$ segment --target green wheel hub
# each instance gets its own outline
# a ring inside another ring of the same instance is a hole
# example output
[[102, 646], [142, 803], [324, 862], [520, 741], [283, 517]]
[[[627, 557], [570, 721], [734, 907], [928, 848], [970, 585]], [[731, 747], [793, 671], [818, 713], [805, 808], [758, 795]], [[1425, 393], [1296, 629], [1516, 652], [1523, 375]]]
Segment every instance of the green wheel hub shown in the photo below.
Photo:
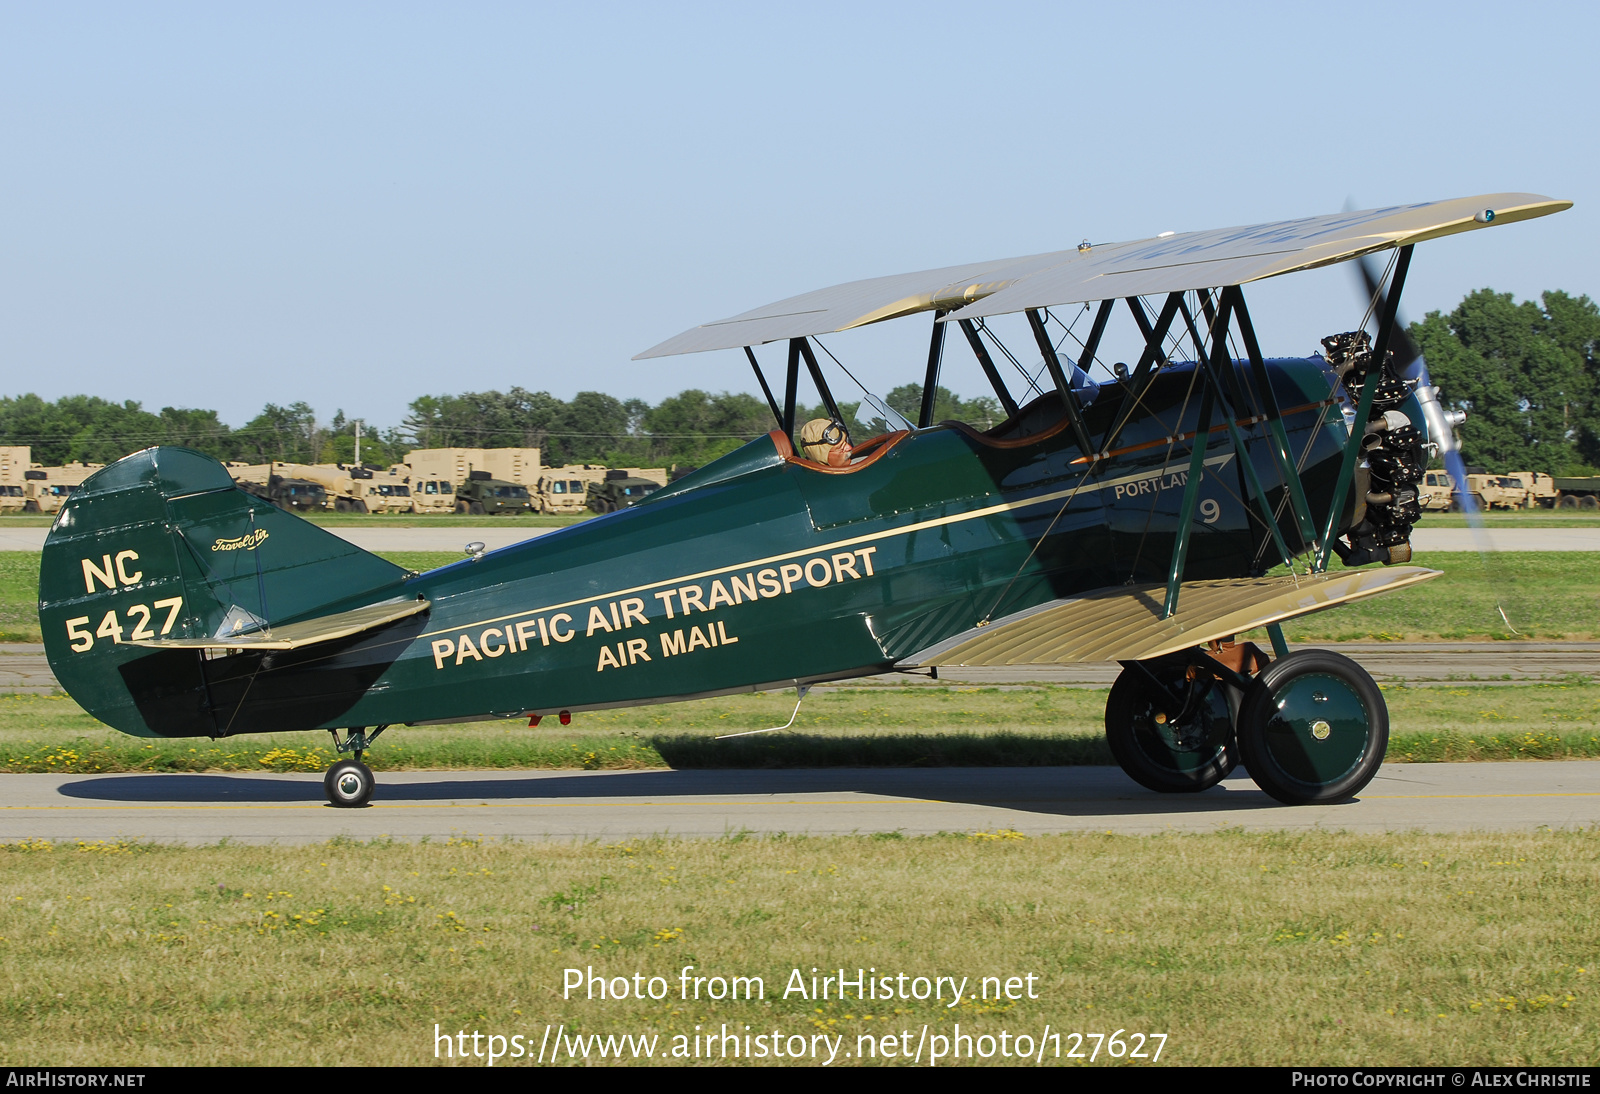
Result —
[[1381, 765], [1388, 741], [1388, 715], [1382, 694], [1369, 674], [1349, 658], [1326, 650], [1301, 650], [1277, 660], [1261, 672], [1241, 707], [1238, 728], [1240, 757], [1257, 785], [1272, 797], [1288, 804], [1324, 803], [1348, 799], [1369, 784]]
[[1371, 735], [1371, 716], [1361, 696], [1347, 681], [1323, 672], [1292, 678], [1275, 696], [1275, 713], [1269, 718], [1264, 735], [1265, 747], [1276, 765], [1286, 774], [1307, 784], [1324, 784], [1338, 781], [1353, 771], [1365, 756]]

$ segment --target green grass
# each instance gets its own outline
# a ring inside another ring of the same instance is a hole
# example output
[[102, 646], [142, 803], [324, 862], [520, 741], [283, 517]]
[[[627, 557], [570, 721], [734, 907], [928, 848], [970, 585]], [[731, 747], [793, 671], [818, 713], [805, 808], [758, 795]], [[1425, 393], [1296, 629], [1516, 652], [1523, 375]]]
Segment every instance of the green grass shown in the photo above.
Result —
[[[1575, 509], [1497, 510], [1478, 515], [1484, 525], [1494, 528], [1586, 528], [1600, 527], [1600, 511]], [[1470, 526], [1465, 513], [1427, 512], [1417, 526], [1422, 529], [1433, 528], [1461, 528]]]
[[0, 551], [0, 642], [41, 642], [37, 611], [39, 567], [40, 554], [36, 552]]
[[[1129, 836], [1074, 834], [1029, 838], [1005, 830], [924, 837], [746, 838], [516, 844], [463, 836], [426, 844], [337, 840], [325, 845], [181, 848], [121, 842], [20, 841], [0, 849], [0, 1064], [11, 1066], [485, 1064], [447, 1059], [435, 1034], [511, 1037], [535, 1056], [548, 1026], [570, 1035], [656, 1035], [656, 1063], [699, 1031], [838, 1038], [839, 1066], [886, 1042], [975, 1035], [1166, 1034], [1158, 1063], [1181, 1065], [1539, 1065], [1589, 1068], [1600, 1054], [1600, 991], [1592, 926], [1600, 912], [1600, 849], [1594, 832], [1459, 835], [1302, 833]], [[784, 991], [821, 975], [865, 968], [913, 991], [916, 977], [964, 980], [963, 999], [811, 999]], [[664, 999], [563, 997], [569, 969], [604, 977], [660, 977]], [[761, 977], [763, 999], [680, 998], [683, 968], [695, 975]], [[1100, 1051], [1097, 1066], [1144, 1066]], [[1012, 976], [1020, 999], [995, 998]]]
[[[1417, 587], [1375, 597], [1285, 622], [1284, 631], [1291, 642], [1460, 640], [1479, 639], [1512, 640], [1520, 638], [1583, 640], [1600, 639], [1600, 555], [1582, 552], [1517, 552], [1481, 556], [1472, 552], [1439, 552], [1417, 555], [1412, 563], [1441, 570], [1444, 575]], [[1254, 632], [1250, 637], [1265, 644], [1265, 632]]]
[[[806, 700], [793, 731], [717, 740], [717, 735], [782, 725], [793, 707], [793, 691], [577, 715], [567, 728], [548, 718], [536, 729], [519, 722], [392, 728], [366, 756], [377, 770], [720, 768], [1105, 765], [1113, 762], [1103, 736], [1104, 690], [1045, 686], [1005, 688], [857, 687], [816, 693]], [[1393, 727], [1388, 760], [1417, 762], [1481, 760], [1600, 758], [1600, 686], [1542, 684], [1513, 686], [1385, 687]], [[129, 737], [101, 725], [65, 696], [0, 695], [0, 772], [235, 771], [321, 771], [336, 758], [326, 735], [303, 733], [208, 739], [148, 740]]]

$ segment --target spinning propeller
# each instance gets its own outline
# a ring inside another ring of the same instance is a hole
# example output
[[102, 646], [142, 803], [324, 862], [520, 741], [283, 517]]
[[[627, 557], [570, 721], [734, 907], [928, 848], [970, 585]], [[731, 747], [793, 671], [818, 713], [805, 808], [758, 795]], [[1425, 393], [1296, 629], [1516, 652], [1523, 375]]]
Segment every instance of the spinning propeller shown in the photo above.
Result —
[[[1393, 373], [1414, 386], [1414, 394], [1421, 409], [1430, 439], [1436, 445], [1451, 479], [1456, 508], [1464, 513], [1478, 552], [1493, 585], [1504, 589], [1510, 582], [1490, 561], [1494, 551], [1484, 518], [1468, 485], [1467, 470], [1453, 429], [1466, 420], [1466, 412], [1446, 410], [1439, 400], [1437, 387], [1433, 386], [1425, 359], [1409, 333], [1409, 326], [1397, 311], [1391, 340]], [[1381, 272], [1369, 255], [1355, 261], [1365, 299], [1374, 315], [1385, 315], [1388, 303]], [[1514, 635], [1518, 633], [1510, 622], [1502, 602], [1496, 604], [1502, 619]]]

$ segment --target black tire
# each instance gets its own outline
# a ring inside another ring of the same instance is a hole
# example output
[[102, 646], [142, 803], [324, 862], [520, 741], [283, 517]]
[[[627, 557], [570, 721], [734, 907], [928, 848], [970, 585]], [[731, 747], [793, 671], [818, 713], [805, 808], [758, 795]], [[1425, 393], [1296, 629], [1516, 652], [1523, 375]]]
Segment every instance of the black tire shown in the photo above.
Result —
[[361, 500], [356, 500], [351, 503], [351, 507], [354, 512], [365, 515], [369, 513], [369, 509], [366, 503]]
[[1564, 495], [1559, 498], [1558, 505], [1560, 508], [1571, 509], [1577, 508], [1578, 504], [1576, 496], [1570, 495]]
[[1600, 499], [1593, 495], [1584, 495], [1579, 499], [1578, 508], [1582, 510], [1593, 510], [1600, 507]]
[[1199, 792], [1218, 784], [1238, 763], [1237, 743], [1225, 691], [1221, 683], [1206, 675], [1189, 681], [1184, 663], [1176, 662], [1167, 664], [1151, 663], [1144, 665], [1167, 689], [1163, 693], [1138, 666], [1125, 668], [1112, 687], [1105, 707], [1106, 740], [1119, 765], [1129, 777], [1148, 789], [1166, 793]]
[[1240, 708], [1238, 739], [1241, 760], [1260, 789], [1281, 802], [1293, 805], [1343, 801], [1360, 792], [1373, 778], [1383, 761], [1389, 734], [1387, 708], [1380, 689], [1359, 663], [1327, 650], [1301, 650], [1277, 660], [1261, 672]]
[[484, 515], [484, 506], [479, 502], [472, 502], [468, 507], [468, 514], [478, 516]]
[[462, 500], [457, 500], [454, 509], [455, 513], [459, 515], [465, 515], [468, 511], [466, 502]]
[[324, 778], [325, 792], [331, 804], [337, 807], [351, 808], [364, 807], [370, 800], [376, 784], [372, 771], [364, 764], [354, 760], [342, 760], [330, 767]]

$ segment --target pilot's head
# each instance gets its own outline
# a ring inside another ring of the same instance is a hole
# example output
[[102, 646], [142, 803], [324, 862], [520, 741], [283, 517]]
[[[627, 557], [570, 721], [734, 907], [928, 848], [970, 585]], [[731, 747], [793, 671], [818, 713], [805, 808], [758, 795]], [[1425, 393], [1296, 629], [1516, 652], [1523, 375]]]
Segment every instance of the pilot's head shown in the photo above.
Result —
[[847, 433], [842, 424], [825, 418], [809, 420], [803, 427], [801, 433], [802, 452], [807, 458], [835, 467], [848, 465], [852, 450]]

